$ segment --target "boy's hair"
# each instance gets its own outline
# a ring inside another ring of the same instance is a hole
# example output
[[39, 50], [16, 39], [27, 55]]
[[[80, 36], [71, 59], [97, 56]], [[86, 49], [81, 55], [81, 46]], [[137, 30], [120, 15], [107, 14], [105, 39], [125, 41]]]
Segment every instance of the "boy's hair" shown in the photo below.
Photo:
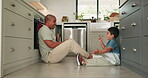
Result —
[[116, 27], [111, 27], [107, 30], [112, 34], [110, 35], [114, 35], [115, 39], [118, 37], [119, 33], [119, 29]]

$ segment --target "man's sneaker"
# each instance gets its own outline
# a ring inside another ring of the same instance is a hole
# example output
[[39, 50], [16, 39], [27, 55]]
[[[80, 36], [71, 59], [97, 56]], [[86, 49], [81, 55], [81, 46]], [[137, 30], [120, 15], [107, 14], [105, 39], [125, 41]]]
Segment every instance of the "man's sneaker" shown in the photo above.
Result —
[[82, 65], [82, 64], [79, 58], [80, 56], [80, 54], [78, 53], [76, 58], [77, 64], [78, 66]]

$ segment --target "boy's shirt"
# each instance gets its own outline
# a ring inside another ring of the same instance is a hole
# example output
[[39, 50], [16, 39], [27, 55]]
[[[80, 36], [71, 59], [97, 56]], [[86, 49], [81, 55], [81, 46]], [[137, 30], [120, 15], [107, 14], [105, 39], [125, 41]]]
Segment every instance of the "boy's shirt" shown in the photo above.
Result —
[[117, 43], [116, 39], [111, 39], [113, 40], [109, 40], [106, 46], [107, 47], [112, 47], [113, 48], [109, 53], [105, 53], [105, 54], [107, 57], [106, 58], [111, 64], [116, 65], [120, 65], [120, 49], [118, 44]]
[[108, 41], [106, 45], [106, 47], [111, 47], [113, 49], [109, 52], [114, 53], [119, 53], [120, 55], [120, 49], [118, 44], [115, 38], [113, 38], [113, 39]]

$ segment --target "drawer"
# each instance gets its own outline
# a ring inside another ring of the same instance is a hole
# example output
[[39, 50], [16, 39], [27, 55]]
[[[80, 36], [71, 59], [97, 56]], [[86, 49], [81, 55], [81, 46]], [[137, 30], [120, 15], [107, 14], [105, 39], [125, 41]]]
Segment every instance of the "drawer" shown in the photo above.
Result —
[[141, 47], [142, 45], [141, 49], [142, 55], [143, 56], [142, 59], [142, 64], [143, 66], [148, 68], [148, 37], [143, 37], [141, 41]]
[[98, 31], [96, 32], [101, 31], [107, 31], [108, 28], [111, 27], [111, 23], [110, 22], [107, 22], [103, 23], [91, 23], [90, 25], [90, 29], [89, 27], [90, 31], [94, 32], [92, 31]]
[[142, 6], [144, 6], [148, 4], [148, 0], [142, 0], [141, 4], [142, 2]]
[[4, 2], [4, 8], [12, 11], [22, 16], [31, 20], [34, 20], [33, 12], [32, 12], [28, 9], [16, 1], [14, 0], [3, 0]]
[[148, 35], [148, 5], [142, 8], [142, 35]]
[[122, 19], [126, 17], [130, 14], [134, 12], [139, 9], [140, 9], [140, 0], [129, 0], [131, 1], [127, 4], [125, 4], [122, 8], [121, 6], [120, 13], [120, 19]]
[[3, 50], [4, 54], [4, 60], [5, 64], [10, 63], [17, 61], [18, 61], [32, 57], [31, 56], [32, 51], [33, 53], [33, 40], [29, 39], [22, 39], [16, 38], [4, 37], [4, 44], [3, 42], [4, 48], [3, 46], [4, 50], [3, 48], [4, 52]]
[[4, 24], [4, 28], [3, 26], [4, 30], [3, 29], [4, 33], [3, 35], [6, 36], [20, 37], [29, 38], [33, 38], [33, 30], [34, 32], [33, 27], [34, 27], [33, 24], [34, 24], [33, 21], [29, 20], [26, 19], [18, 15], [7, 10], [4, 10], [4, 20], [5, 20], [3, 24]]
[[[140, 57], [141, 58], [140, 56], [141, 54], [140, 51], [141, 53], [140, 48], [140, 38], [133, 38], [129, 39], [125, 39], [121, 40], [121, 54], [122, 58], [126, 59], [135, 63], [140, 64], [140, 59], [141, 61]], [[128, 46], [127, 47], [127, 45], [128, 45]]]
[[122, 38], [133, 37], [141, 36], [140, 35], [141, 21], [140, 17], [141, 19], [141, 11], [140, 10], [138, 11], [126, 18], [120, 21], [120, 27], [121, 25], [120, 30], [120, 34]]

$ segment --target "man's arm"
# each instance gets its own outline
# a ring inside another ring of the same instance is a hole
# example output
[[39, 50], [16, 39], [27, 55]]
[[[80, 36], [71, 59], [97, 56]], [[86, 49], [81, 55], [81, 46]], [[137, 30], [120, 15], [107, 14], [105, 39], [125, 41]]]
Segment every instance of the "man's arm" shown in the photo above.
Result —
[[51, 40], [44, 40], [44, 41], [48, 47], [53, 48], [57, 47], [58, 45], [62, 43], [63, 42], [54, 42]]

